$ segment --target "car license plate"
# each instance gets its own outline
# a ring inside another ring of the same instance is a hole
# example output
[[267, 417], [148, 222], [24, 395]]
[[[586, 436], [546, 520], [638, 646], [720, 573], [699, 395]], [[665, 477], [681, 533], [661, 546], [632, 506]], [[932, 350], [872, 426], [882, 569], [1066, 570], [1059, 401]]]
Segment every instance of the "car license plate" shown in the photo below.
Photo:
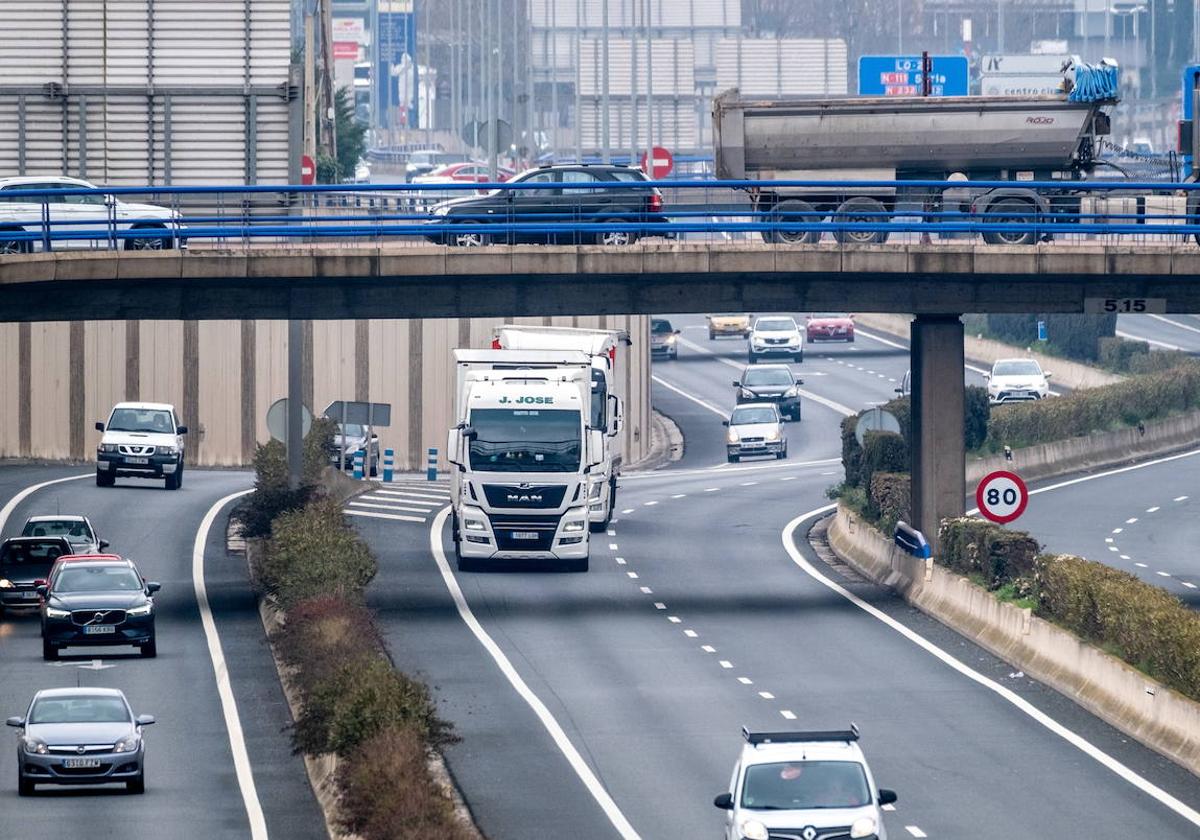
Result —
[[22, 599], [29, 600], [33, 600], [39, 597], [38, 593], [35, 591], [27, 591], [21, 593]]
[[70, 769], [100, 768], [100, 760], [96, 758], [68, 758], [64, 760], [64, 767]]
[[116, 629], [115, 626], [109, 625], [89, 625], [84, 627], [84, 631], [85, 635], [95, 635], [114, 634]]
[[149, 465], [149, 459], [142, 457], [126, 457], [125, 461], [130, 464], [141, 465]]
[[536, 540], [539, 536], [537, 532], [529, 531], [512, 531], [512, 539], [523, 540]]

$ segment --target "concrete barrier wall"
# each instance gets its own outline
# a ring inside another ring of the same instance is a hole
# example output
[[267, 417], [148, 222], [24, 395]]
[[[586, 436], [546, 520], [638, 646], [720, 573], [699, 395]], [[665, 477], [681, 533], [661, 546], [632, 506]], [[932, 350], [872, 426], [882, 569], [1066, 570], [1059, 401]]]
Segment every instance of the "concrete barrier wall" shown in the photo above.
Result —
[[[194, 465], [231, 466], [249, 464], [256, 444], [269, 439], [265, 416], [271, 403], [287, 394], [287, 324], [283, 321], [90, 321], [0, 325], [0, 431], [0, 456], [61, 460], [90, 460], [100, 437], [93, 422], [106, 419], [113, 404], [127, 399], [173, 403], [189, 428], [189, 458]], [[382, 448], [394, 448], [397, 469], [425, 469], [426, 447], [437, 447], [441, 458], [453, 409], [454, 385], [451, 350], [456, 347], [488, 348], [494, 327], [503, 321], [629, 330], [633, 344], [618, 351], [617, 372], [628, 394], [624, 439], [627, 464], [643, 459], [651, 444], [650, 373], [648, 319], [644, 315], [587, 317], [333, 321], [304, 322], [304, 403], [319, 413], [334, 399], [363, 400], [392, 403], [392, 426], [378, 429]]]
[[829, 543], [839, 557], [873, 580], [897, 589], [914, 605], [996, 655], [1063, 694], [1127, 734], [1200, 775], [1200, 704], [1162, 685], [1118, 659], [1085, 642], [1073, 634], [1014, 605], [998, 601], [993, 594], [945, 568], [907, 555], [841, 504], [829, 529]]
[[[1053, 373], [1051, 386], [1058, 384], [1071, 389], [1096, 387], [1121, 381], [1124, 377], [1087, 365], [1061, 358], [1030, 351], [997, 341], [968, 335], [963, 338], [966, 358], [982, 367], [990, 367], [998, 358], [1029, 357], [1037, 360], [1042, 369]], [[856, 316], [856, 322], [864, 327], [909, 340], [909, 330], [912, 316], [906, 315], [865, 313]]]

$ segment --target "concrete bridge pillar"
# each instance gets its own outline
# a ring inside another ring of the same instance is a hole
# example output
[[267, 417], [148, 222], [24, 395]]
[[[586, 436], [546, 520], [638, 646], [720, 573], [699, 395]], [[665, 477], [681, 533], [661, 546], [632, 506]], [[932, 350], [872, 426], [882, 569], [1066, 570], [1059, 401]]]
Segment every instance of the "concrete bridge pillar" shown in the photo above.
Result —
[[964, 402], [965, 398], [963, 326], [958, 315], [916, 315], [911, 328], [911, 368], [912, 512], [915, 526], [923, 532], [934, 551], [938, 552], [937, 535], [939, 519], [964, 514], [965, 479]]

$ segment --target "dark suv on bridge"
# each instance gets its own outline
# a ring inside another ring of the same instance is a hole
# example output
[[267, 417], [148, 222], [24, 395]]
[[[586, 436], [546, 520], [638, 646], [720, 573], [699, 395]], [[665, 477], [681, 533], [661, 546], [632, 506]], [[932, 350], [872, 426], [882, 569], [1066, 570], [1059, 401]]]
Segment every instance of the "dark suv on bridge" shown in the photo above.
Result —
[[[542, 166], [522, 173], [509, 181], [510, 185], [537, 185], [514, 189], [497, 189], [483, 196], [471, 195], [441, 203], [432, 209], [430, 224], [463, 226], [464, 231], [440, 230], [428, 234], [426, 238], [435, 243], [462, 246], [478, 246], [487, 244], [542, 243], [628, 245], [643, 236], [664, 234], [646, 231], [638, 225], [666, 223], [661, 192], [650, 185], [642, 170], [623, 166], [570, 164]], [[479, 227], [492, 224], [506, 224], [520, 227], [489, 233]], [[647, 183], [645, 187], [620, 186], [640, 182]], [[598, 226], [592, 229], [579, 230], [579, 224]]]

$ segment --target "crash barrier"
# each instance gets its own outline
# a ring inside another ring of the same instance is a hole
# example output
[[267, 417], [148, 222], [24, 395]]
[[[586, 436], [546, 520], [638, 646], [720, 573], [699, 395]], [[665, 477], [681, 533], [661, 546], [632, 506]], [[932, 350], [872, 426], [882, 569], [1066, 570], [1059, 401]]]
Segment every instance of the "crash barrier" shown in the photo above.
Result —
[[394, 474], [394, 450], [388, 448], [384, 450], [383, 467], [383, 481], [386, 483], [392, 483]]
[[437, 448], [429, 448], [427, 454], [427, 481], [436, 481], [438, 476], [437, 462], [438, 458], [438, 452]]
[[901, 520], [896, 524], [894, 534], [894, 544], [914, 557], [925, 559], [931, 557], [931, 548], [922, 533]]
[[1029, 245], [1048, 240], [1200, 241], [1200, 185], [1149, 181], [711, 181], [631, 181], [587, 183], [457, 183], [365, 185], [72, 188], [49, 190], [5, 190], [0, 207], [0, 254], [75, 247], [145, 249], [178, 247], [287, 244], [298, 241], [355, 244], [386, 239], [468, 246], [528, 242], [627, 245], [641, 238], [728, 242], [763, 240], [782, 245], [813, 244], [828, 236], [838, 243], [856, 245], [982, 237], [992, 244]]

